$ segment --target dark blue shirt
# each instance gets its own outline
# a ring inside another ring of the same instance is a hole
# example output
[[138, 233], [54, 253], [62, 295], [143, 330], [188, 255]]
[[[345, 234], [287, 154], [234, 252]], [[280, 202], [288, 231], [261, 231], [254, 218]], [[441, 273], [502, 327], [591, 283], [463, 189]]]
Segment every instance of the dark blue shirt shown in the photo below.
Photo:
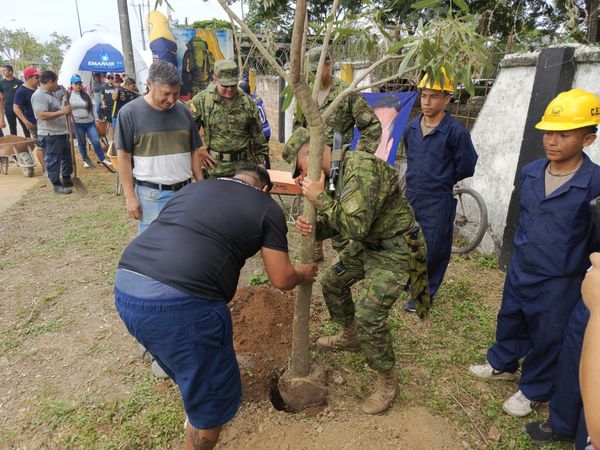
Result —
[[6, 79], [0, 80], [0, 91], [3, 95], [3, 103], [5, 109], [12, 109], [14, 96], [16, 91], [19, 86], [24, 82], [14, 77], [11, 81]]
[[451, 194], [453, 186], [459, 181], [473, 175], [478, 157], [471, 140], [469, 133], [463, 125], [446, 112], [442, 120], [432, 132], [423, 138], [420, 123], [423, 115], [421, 114], [411, 121], [404, 131], [404, 141], [407, 157], [407, 167], [406, 178], [407, 192], [413, 194], [417, 193], [438, 195]]
[[20, 85], [17, 90], [14, 97], [14, 104], [19, 106], [25, 117], [28, 121], [35, 125], [37, 124], [33, 109], [32, 107], [31, 98], [35, 90], [29, 88], [24, 85]]

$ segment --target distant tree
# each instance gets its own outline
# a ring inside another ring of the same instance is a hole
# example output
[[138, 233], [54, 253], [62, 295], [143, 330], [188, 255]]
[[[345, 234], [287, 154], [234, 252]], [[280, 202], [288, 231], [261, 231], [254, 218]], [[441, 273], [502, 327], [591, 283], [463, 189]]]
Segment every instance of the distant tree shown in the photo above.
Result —
[[57, 71], [60, 69], [66, 49], [71, 45], [71, 38], [53, 31], [51, 35], [52, 39], [44, 44], [44, 54], [42, 57], [42, 61], [43, 65], [50, 69]]
[[0, 52], [2, 59], [13, 66], [17, 70], [21, 70], [31, 64], [38, 64], [44, 52], [44, 48], [33, 35], [24, 29], [12, 30], [5, 28], [0, 28]]
[[228, 21], [216, 19], [211, 19], [209, 20], [204, 20], [194, 21], [191, 25], [192, 28], [199, 29], [209, 29], [213, 30], [220, 29], [233, 29], [232, 24]]

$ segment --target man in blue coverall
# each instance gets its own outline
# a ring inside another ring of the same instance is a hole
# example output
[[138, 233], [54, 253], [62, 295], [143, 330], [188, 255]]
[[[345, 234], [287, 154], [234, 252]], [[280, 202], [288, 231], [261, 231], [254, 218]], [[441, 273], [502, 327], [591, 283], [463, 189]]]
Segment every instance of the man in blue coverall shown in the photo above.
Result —
[[600, 166], [593, 163], [583, 150], [596, 140], [597, 125], [600, 121], [600, 98], [590, 92], [574, 89], [558, 95], [547, 107], [543, 117], [535, 127], [544, 132], [543, 141], [546, 158], [532, 162], [523, 168], [520, 178], [520, 212], [514, 240], [514, 248], [505, 282], [501, 306], [497, 317], [496, 342], [487, 350], [487, 361], [483, 364], [469, 366], [469, 372], [474, 376], [488, 380], [516, 379], [520, 359], [524, 357], [518, 391], [506, 400], [502, 406], [507, 414], [520, 417], [530, 414], [535, 402], [546, 402], [551, 399], [559, 364], [559, 356], [570, 316], [579, 299], [582, 280], [589, 266], [588, 255], [597, 248], [597, 239], [594, 233], [590, 202], [600, 195]]
[[523, 429], [530, 437], [533, 443], [539, 445], [546, 445], [556, 440], [569, 440], [576, 439], [576, 450], [582, 450], [586, 447], [587, 431], [583, 411], [583, 404], [579, 380], [579, 369], [585, 329], [589, 320], [590, 314], [582, 299], [580, 299], [570, 317], [561, 347], [554, 390], [549, 405], [549, 416], [548, 420], [537, 421], [526, 424]]
[[[452, 193], [454, 185], [459, 181], [473, 175], [478, 157], [468, 132], [464, 126], [445, 111], [453, 92], [453, 82], [442, 68], [443, 80], [430, 81], [426, 74], [417, 87], [421, 90], [421, 114], [411, 121], [404, 131], [404, 142], [407, 158], [406, 187], [406, 196], [423, 231], [427, 247], [427, 262], [430, 297], [432, 301], [442, 281], [450, 259], [456, 203]], [[415, 312], [414, 300], [410, 299], [405, 306], [405, 310]]]

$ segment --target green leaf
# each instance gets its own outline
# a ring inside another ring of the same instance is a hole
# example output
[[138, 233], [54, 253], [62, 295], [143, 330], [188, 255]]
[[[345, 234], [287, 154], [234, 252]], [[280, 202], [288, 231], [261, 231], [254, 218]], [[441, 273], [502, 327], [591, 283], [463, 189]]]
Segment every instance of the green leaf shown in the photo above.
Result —
[[453, 3], [464, 12], [467, 13], [468, 13], [469, 10], [467, 5], [464, 0], [452, 0]]
[[411, 8], [416, 9], [424, 9], [439, 5], [440, 1], [441, 0], [421, 0], [411, 5]]
[[286, 85], [284, 89], [281, 91], [280, 96], [285, 98], [282, 104], [282, 111], [285, 111], [290, 105], [294, 97], [294, 93], [291, 85]]

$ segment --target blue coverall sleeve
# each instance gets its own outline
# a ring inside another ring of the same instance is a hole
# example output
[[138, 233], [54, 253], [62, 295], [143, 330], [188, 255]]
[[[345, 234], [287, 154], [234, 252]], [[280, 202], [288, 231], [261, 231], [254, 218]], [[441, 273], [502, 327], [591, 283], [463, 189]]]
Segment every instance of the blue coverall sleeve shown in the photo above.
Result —
[[466, 178], [473, 176], [478, 156], [473, 145], [470, 135], [467, 130], [463, 128], [459, 131], [456, 142], [456, 146], [454, 154], [455, 178], [454, 183]]

